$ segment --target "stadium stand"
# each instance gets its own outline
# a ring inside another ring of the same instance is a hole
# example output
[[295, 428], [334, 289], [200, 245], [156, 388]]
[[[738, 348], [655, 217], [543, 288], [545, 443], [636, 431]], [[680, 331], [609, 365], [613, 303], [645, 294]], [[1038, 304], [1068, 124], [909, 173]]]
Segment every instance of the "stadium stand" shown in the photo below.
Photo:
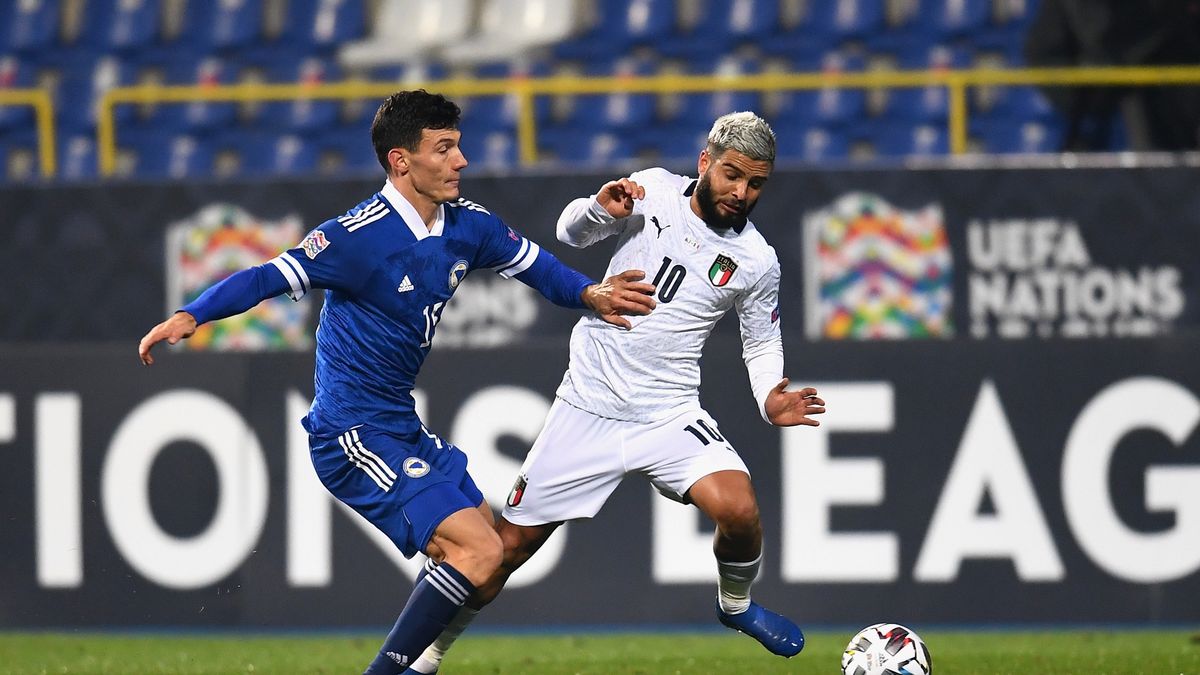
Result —
[[[1020, 66], [1022, 38], [1039, 0], [414, 0], [21, 0], [0, 8], [0, 90], [41, 88], [54, 93], [60, 181], [97, 179], [96, 100], [114, 87], [142, 84], [210, 85], [259, 82], [313, 84], [348, 81], [395, 83], [397, 88], [440, 78], [632, 77], [678, 73], [712, 75], [732, 82], [752, 73], [842, 72]], [[781, 161], [805, 162], [947, 154], [948, 93], [944, 86], [889, 90], [738, 91], [541, 95], [534, 101], [539, 160], [588, 165], [635, 159], [689, 159], [708, 121], [725, 111], [751, 108], [762, 112], [779, 131]], [[379, 170], [365, 134], [376, 102], [302, 99], [289, 102], [237, 103], [225, 101], [123, 105], [115, 107], [118, 176], [137, 179], [359, 173]], [[970, 147], [983, 153], [1055, 152], [1063, 124], [1036, 88], [991, 86], [970, 92]], [[518, 162], [518, 97], [454, 96], [463, 108], [464, 145], [476, 167], [505, 168]], [[0, 105], [0, 181], [26, 181], [38, 175], [34, 119], [29, 106]]]

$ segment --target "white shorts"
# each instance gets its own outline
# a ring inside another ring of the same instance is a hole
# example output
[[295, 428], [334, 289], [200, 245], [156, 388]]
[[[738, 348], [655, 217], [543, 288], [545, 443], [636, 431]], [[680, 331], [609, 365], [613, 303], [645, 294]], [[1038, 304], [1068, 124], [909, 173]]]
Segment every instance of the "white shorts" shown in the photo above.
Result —
[[627, 422], [600, 417], [556, 399], [551, 407], [543, 428], [526, 458], [503, 511], [504, 518], [513, 524], [529, 526], [594, 517], [627, 473], [645, 474], [663, 496], [687, 504], [686, 493], [700, 478], [719, 471], [734, 470], [750, 474], [745, 464], [729, 442], [723, 438], [714, 419], [702, 409], [691, 409], [670, 418], [650, 423]]

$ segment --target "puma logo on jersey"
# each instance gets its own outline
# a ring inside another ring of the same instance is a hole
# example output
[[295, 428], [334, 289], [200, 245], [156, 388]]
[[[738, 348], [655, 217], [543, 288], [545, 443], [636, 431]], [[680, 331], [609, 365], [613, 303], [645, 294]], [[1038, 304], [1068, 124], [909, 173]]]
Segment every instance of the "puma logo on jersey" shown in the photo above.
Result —
[[402, 293], [411, 291], [415, 288], [410, 279], [408, 275], [405, 275], [397, 288], [397, 292]]
[[650, 219], [652, 223], [656, 228], [657, 232], [656, 238], [660, 238], [663, 230], [671, 226], [669, 224], [665, 226], [661, 226], [657, 217], [651, 215]]

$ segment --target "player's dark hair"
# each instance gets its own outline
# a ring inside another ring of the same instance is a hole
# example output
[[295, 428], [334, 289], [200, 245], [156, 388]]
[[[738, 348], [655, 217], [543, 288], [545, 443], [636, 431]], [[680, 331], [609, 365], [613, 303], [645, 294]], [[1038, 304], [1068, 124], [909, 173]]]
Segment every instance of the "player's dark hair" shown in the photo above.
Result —
[[414, 152], [418, 149], [423, 130], [457, 129], [461, 113], [458, 105], [439, 94], [433, 94], [422, 89], [399, 91], [389, 96], [378, 108], [371, 126], [371, 138], [379, 163], [390, 175], [388, 155], [391, 149], [399, 147]]

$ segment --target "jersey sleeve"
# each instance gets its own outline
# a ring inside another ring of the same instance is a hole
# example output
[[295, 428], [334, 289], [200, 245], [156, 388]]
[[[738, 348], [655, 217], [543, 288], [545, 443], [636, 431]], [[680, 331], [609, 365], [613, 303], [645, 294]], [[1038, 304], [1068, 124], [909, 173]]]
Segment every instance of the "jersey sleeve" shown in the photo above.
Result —
[[288, 285], [287, 295], [297, 301], [314, 288], [353, 292], [360, 288], [373, 269], [372, 265], [365, 263], [357, 253], [363, 247], [355, 245], [354, 237], [359, 235], [349, 232], [337, 220], [330, 220], [313, 230], [295, 247], [268, 261], [283, 277]]
[[511, 278], [530, 268], [542, 252], [537, 243], [523, 236], [494, 215], [488, 214], [480, 218], [480, 246], [476, 263], [477, 268], [492, 268], [504, 278]]
[[743, 345], [743, 358], [746, 364], [752, 391], [763, 419], [769, 421], [764, 407], [770, 390], [782, 379], [784, 366], [778, 292], [780, 280], [780, 267], [776, 258], [771, 267], [750, 290], [738, 297], [736, 306]]

